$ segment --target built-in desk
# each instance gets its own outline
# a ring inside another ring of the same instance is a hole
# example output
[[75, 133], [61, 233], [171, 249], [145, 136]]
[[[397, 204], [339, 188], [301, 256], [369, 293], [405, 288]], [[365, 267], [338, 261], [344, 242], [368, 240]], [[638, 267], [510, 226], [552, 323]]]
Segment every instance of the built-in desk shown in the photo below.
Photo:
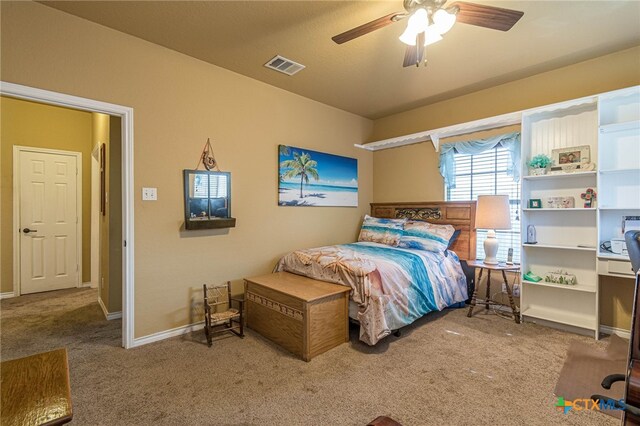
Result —
[[611, 276], [623, 278], [635, 279], [635, 275], [632, 269], [630, 260], [628, 256], [625, 256], [613, 254], [606, 254], [600, 253], [598, 256], [598, 274], [601, 275]]

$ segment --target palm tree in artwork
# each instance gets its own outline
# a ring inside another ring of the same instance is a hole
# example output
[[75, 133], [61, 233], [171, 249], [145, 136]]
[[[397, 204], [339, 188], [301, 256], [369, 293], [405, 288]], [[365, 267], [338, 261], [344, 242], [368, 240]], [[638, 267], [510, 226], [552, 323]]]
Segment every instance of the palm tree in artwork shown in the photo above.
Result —
[[[289, 146], [283, 145], [279, 145], [278, 147], [280, 156], [287, 156], [290, 154], [290, 150]], [[283, 175], [281, 174], [279, 174], [279, 183], [282, 183], [283, 181]]]
[[309, 182], [309, 176], [319, 181], [319, 175], [317, 169], [317, 162], [311, 159], [310, 155], [304, 152], [301, 154], [295, 150], [293, 153], [293, 159], [283, 161], [281, 164], [282, 168], [288, 169], [283, 175], [283, 179], [290, 179], [300, 176], [300, 198], [303, 198], [303, 184]]

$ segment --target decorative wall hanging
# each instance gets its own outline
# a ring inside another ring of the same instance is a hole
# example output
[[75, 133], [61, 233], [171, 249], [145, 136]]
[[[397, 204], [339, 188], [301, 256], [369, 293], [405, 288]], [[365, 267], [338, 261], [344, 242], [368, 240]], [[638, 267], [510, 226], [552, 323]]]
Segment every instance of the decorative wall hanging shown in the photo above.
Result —
[[[183, 171], [184, 184], [185, 216], [185, 229], [190, 230], [222, 228], [228, 228], [235, 227], [236, 219], [231, 216], [231, 177], [229, 172], [221, 172], [215, 159], [209, 138], [208, 138], [195, 169]], [[207, 171], [198, 171], [201, 163]], [[217, 171], [209, 171], [215, 168]]]
[[199, 167], [200, 163], [202, 163], [206, 170], [210, 171], [214, 169], [219, 172], [219, 168], [214, 156], [210, 141], [210, 138], [208, 138], [206, 143], [203, 148], [198, 164], [195, 168], [196, 171]]
[[236, 219], [231, 216], [231, 200], [230, 173], [192, 170], [184, 170], [185, 225], [185, 229], [190, 230], [235, 227]]
[[331, 206], [358, 207], [357, 159], [288, 146], [279, 145], [279, 190], [278, 203], [282, 206]]

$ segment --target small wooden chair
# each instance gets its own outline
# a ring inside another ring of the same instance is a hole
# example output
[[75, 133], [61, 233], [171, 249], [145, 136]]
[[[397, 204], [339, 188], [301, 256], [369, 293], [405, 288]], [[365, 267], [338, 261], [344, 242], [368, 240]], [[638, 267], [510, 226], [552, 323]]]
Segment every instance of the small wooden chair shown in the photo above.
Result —
[[[242, 338], [244, 337], [243, 328], [243, 310], [244, 300], [231, 297], [230, 282], [216, 286], [209, 286], [203, 284], [205, 319], [205, 332], [207, 339], [208, 346], [212, 347], [212, 335], [229, 331]], [[232, 302], [238, 303], [238, 309], [232, 308]], [[221, 330], [215, 330], [214, 328], [221, 325], [225, 328]]]

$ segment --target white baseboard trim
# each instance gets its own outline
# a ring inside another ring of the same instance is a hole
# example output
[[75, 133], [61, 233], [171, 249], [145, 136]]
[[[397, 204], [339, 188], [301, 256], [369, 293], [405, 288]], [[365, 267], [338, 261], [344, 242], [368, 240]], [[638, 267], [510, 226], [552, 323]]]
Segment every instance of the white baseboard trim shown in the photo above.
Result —
[[84, 282], [80, 284], [80, 288], [91, 287], [92, 287], [92, 283], [90, 282]]
[[204, 320], [196, 323], [179, 327], [172, 329], [160, 332], [154, 333], [149, 335], [134, 339], [132, 347], [137, 347], [141, 346], [166, 339], [178, 336], [189, 333], [202, 327]]
[[122, 318], [122, 311], [115, 312], [111, 313], [109, 313], [101, 298], [99, 296], [98, 301], [98, 302], [107, 320], [111, 320], [118, 319]]
[[6, 292], [0, 293], [0, 300], [3, 299], [11, 298], [15, 297], [15, 293], [13, 291], [11, 292]]
[[610, 335], [614, 334], [618, 336], [626, 339], [630, 339], [630, 331], [624, 329], [613, 327], [601, 325], [600, 328], [600, 333]]

